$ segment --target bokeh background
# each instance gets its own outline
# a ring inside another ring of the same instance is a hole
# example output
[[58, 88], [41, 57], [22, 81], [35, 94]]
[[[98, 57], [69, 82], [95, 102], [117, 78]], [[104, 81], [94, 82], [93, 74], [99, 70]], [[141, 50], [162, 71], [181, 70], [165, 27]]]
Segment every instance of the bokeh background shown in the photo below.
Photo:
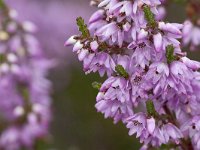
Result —
[[[98, 74], [94, 74], [85, 76], [80, 63], [78, 61], [75, 54], [72, 54], [71, 49], [63, 46], [65, 41], [70, 35], [77, 34], [76, 19], [78, 16], [82, 16], [87, 21], [92, 13], [96, 10], [96, 8], [89, 6], [89, 0], [7, 0], [10, 6], [18, 11], [20, 20], [30, 20], [34, 22], [38, 28], [37, 38], [39, 39], [42, 47], [49, 58], [53, 59], [57, 62], [57, 66], [51, 70], [49, 77], [53, 83], [53, 89], [52, 93], [53, 101], [53, 118], [51, 127], [52, 143], [52, 148], [59, 150], [137, 150], [140, 146], [139, 142], [133, 137], [128, 136], [128, 130], [121, 124], [114, 125], [111, 119], [104, 119], [102, 114], [96, 112], [94, 107], [95, 103], [95, 98], [97, 91], [92, 88], [91, 83], [94, 81], [102, 81]], [[183, 22], [185, 18], [184, 7], [181, 5], [175, 4], [171, 4], [167, 6], [168, 8], [168, 21], [173, 22]], [[190, 58], [200, 60], [200, 48], [199, 51], [192, 52], [188, 52]]]

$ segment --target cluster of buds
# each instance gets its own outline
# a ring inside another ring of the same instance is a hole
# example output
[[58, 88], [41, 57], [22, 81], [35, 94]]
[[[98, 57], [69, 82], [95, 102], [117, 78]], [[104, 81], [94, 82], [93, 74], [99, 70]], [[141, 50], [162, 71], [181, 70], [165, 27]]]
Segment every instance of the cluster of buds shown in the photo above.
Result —
[[[199, 120], [200, 114], [198, 107], [200, 104], [200, 74], [198, 70], [200, 67], [200, 63], [187, 58], [185, 53], [181, 51], [179, 39], [182, 39], [182, 31], [183, 25], [176, 23], [166, 23], [160, 20], [158, 9], [163, 1], [159, 0], [104, 0], [100, 1], [95, 1], [99, 9], [91, 17], [89, 21], [89, 26], [86, 25], [81, 17], [77, 18], [77, 24], [82, 35], [74, 35], [65, 42], [65, 46], [74, 45], [73, 52], [78, 53], [78, 59], [83, 62], [83, 69], [87, 74], [91, 72], [99, 72], [100, 76], [107, 75], [106, 81], [102, 84], [96, 82], [93, 84], [99, 91], [96, 100], [97, 101], [95, 106], [98, 112], [104, 114], [105, 118], [113, 118], [115, 123], [122, 121], [129, 130], [129, 135], [135, 134], [143, 144], [142, 150], [163, 147], [168, 149], [193, 150], [200, 150], [200, 124]], [[137, 107], [141, 108], [139, 113]]]
[[16, 11], [8, 8], [6, 4], [1, 0], [0, 1], [0, 98], [1, 96], [0, 105], [0, 111], [1, 115], [0, 120], [0, 150], [8, 150], [37, 149], [38, 143], [45, 140], [48, 135], [48, 129], [51, 118], [50, 108], [51, 102], [49, 92], [51, 87], [51, 83], [46, 78], [48, 71], [52, 64], [45, 56], [42, 51], [37, 40], [33, 35], [36, 30], [35, 25], [28, 21], [22, 22], [18, 21]]

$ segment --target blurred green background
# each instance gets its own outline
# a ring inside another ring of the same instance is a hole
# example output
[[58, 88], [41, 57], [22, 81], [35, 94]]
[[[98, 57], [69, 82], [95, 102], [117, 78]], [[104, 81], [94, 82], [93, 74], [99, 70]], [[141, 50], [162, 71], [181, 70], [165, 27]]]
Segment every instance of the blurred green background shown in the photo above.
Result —
[[52, 133], [54, 136], [55, 147], [61, 150], [123, 150], [121, 149], [131, 150], [138, 149], [139, 145], [133, 137], [129, 137], [127, 133], [128, 131], [124, 125], [120, 124], [114, 125], [111, 119], [105, 120], [102, 114], [96, 112], [94, 107], [95, 103], [95, 98], [97, 91], [91, 87], [91, 83], [94, 81], [100, 81], [99, 75], [91, 75], [85, 76], [80, 66], [72, 66], [71, 70], [70, 68], [71, 75], [69, 83], [61, 90], [55, 91], [54, 98], [54, 120], [52, 126]]

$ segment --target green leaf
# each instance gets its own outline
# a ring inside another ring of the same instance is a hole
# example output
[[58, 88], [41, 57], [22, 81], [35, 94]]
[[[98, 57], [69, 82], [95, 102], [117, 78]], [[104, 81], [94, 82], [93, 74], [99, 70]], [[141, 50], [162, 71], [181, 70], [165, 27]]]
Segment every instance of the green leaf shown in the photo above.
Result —
[[116, 72], [121, 76], [127, 79], [128, 77], [129, 79], [129, 75], [123, 67], [122, 65], [117, 65], [115, 68]]
[[143, 9], [145, 16], [146, 20], [147, 20], [149, 25], [152, 27], [156, 27], [156, 23], [154, 14], [152, 13], [150, 7], [146, 5], [143, 7]]
[[93, 88], [98, 89], [96, 90], [100, 90], [100, 89], [102, 85], [101, 83], [95, 81], [95, 82], [92, 83]]
[[79, 17], [75, 20], [77, 21], [77, 25], [79, 29], [79, 30], [82, 34], [83, 39], [84, 38], [86, 38], [90, 37], [90, 33], [88, 29], [86, 24], [85, 23], [83, 18], [81, 17]]
[[174, 48], [173, 45], [168, 45], [166, 48], [166, 53], [167, 63], [169, 64], [173, 61], [175, 60], [174, 52]]
[[147, 102], [146, 100], [146, 107], [148, 115], [149, 116], [153, 116], [154, 118], [157, 114], [157, 113], [155, 109], [154, 104], [152, 100], [148, 100]]

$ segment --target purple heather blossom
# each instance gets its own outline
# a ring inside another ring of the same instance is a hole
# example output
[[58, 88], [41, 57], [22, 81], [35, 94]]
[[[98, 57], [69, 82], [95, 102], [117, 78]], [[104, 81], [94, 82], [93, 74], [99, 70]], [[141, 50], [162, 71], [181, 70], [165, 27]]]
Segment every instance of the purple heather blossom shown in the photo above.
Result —
[[145, 66], [149, 66], [151, 60], [154, 59], [155, 52], [152, 48], [148, 40], [147, 41], [148, 36], [148, 32], [147, 32], [142, 29], [142, 30], [138, 32], [132, 31], [132, 37], [135, 41], [129, 44], [128, 48], [131, 50], [134, 49], [134, 51], [131, 57], [131, 65], [134, 65], [131, 67], [136, 67], [141, 66], [139, 67], [145, 68]]
[[[74, 36], [71, 37], [71, 38], [67, 40], [65, 44], [66, 46], [74, 44], [73, 52], [76, 52], [80, 61], [83, 61], [84, 71], [87, 73], [100, 71], [99, 72], [102, 77], [106, 72], [109, 77], [112, 74], [115, 68], [115, 64], [116, 65], [112, 57], [103, 51], [102, 52], [98, 52], [97, 50], [99, 46], [97, 42], [98, 41], [91, 41], [93, 42], [87, 41], [83, 44], [78, 40], [79, 41], [74, 40]], [[90, 49], [91, 49], [90, 51], [86, 48], [84, 48], [84, 45], [89, 44]]]
[[166, 11], [165, 7], [162, 6], [158, 7], [157, 11], [158, 9], [158, 13], [156, 15], [156, 20], [163, 20], [164, 19], [166, 15]]
[[179, 142], [179, 139], [183, 137], [182, 133], [181, 132], [177, 127], [170, 123], [164, 124], [159, 127], [158, 126], [156, 123], [155, 119], [151, 117], [147, 117], [145, 113], [138, 113], [126, 119], [127, 123], [126, 127], [130, 129], [129, 134], [130, 135], [132, 135], [136, 133], [136, 137], [140, 137], [140, 141], [146, 143], [144, 144], [149, 144], [149, 142], [152, 142], [152, 145], [157, 146], [155, 145], [167, 144], [170, 139], [174, 140], [178, 140], [176, 141]]
[[[82, 35], [76, 35], [71, 37], [65, 44], [66, 46], [70, 45], [74, 45], [73, 51], [78, 54], [78, 59], [83, 62], [84, 70], [86, 73], [95, 72], [99, 72], [102, 77], [107, 72], [107, 78], [99, 88], [99, 92], [96, 99], [96, 106], [97, 111], [102, 113], [107, 118], [113, 118], [115, 123], [121, 120], [129, 129], [129, 135], [135, 134], [144, 145], [141, 149], [143, 150], [154, 147], [159, 148], [162, 144], [172, 146], [171, 150], [177, 148], [182, 150], [181, 145], [185, 144], [183, 138], [191, 140], [192, 145], [194, 149], [199, 149], [200, 142], [200, 134], [194, 133], [192, 137], [188, 134], [190, 131], [189, 127], [190, 119], [200, 115], [198, 107], [200, 103], [200, 74], [198, 71], [200, 66], [199, 62], [188, 59], [186, 53], [182, 52], [179, 39], [183, 36], [181, 30], [184, 28], [182, 24], [174, 23], [165, 23], [162, 18], [165, 12], [160, 5], [164, 0], [137, 0], [131, 1], [127, 0], [123, 1], [117, 0], [102, 0], [99, 5], [99, 9], [94, 13], [90, 19], [88, 29], [84, 23], [81, 27], [85, 29], [81, 31]], [[188, 122], [185, 126], [183, 131], [181, 125]], [[142, 107], [138, 113], [138, 107]], [[190, 150], [190, 147], [185, 148]]]
[[176, 39], [181, 38], [182, 34], [180, 30], [182, 27], [182, 25], [181, 24], [173, 23], [169, 23], [159, 22], [158, 25], [158, 29], [161, 31], [153, 35], [153, 39], [155, 48], [156, 51], [160, 52], [160, 51], [165, 49], [168, 45], [173, 44], [173, 46], [178, 47], [179, 49], [180, 45], [179, 47], [180, 42]]
[[147, 118], [146, 114], [142, 113], [138, 113], [128, 118], [127, 118], [126, 122], [127, 120], [127, 128], [131, 129], [130, 130], [129, 133], [129, 135], [132, 135], [136, 133], [136, 137], [147, 138], [148, 138], [148, 136], [154, 132], [155, 128], [155, 119], [153, 118]]
[[101, 88], [97, 96], [97, 102], [95, 106], [97, 110], [98, 111], [103, 113], [105, 117], [106, 118], [110, 117], [114, 118], [114, 121], [115, 123], [119, 121], [119, 120], [123, 120], [128, 116], [133, 114], [132, 105], [132, 103], [130, 99], [131, 98], [130, 87], [129, 82], [126, 81], [126, 79], [122, 78], [111, 77], [107, 79], [101, 87]]
[[154, 87], [153, 93], [156, 95], [158, 94], [162, 94], [160, 92], [163, 90], [165, 90], [167, 82], [167, 78], [169, 75], [169, 70], [168, 66], [164, 63], [156, 62], [158, 63], [154, 63], [150, 65], [149, 70], [146, 75], [146, 77], [145, 75], [146, 80], [150, 80]]
[[198, 114], [197, 116], [195, 116], [191, 119], [190, 119], [182, 125], [181, 129], [184, 134], [189, 136], [192, 140], [192, 144], [193, 144], [195, 150], [196, 150], [200, 149], [200, 132], [199, 134], [200, 126], [200, 122]]
[[179, 139], [183, 137], [183, 135], [180, 130], [179, 128], [178, 128], [174, 125], [170, 123], [163, 125], [162, 130], [163, 134], [165, 138], [166, 143], [171, 139], [175, 141], [177, 142], [175, 143], [179, 143]]
[[[150, 66], [146, 76], [146, 80], [151, 82], [152, 83], [153, 93], [154, 93], [156, 97], [162, 96], [163, 101], [164, 100], [168, 100], [170, 104], [171, 102], [172, 107], [180, 107], [180, 103], [185, 103], [185, 100], [186, 96], [192, 100], [190, 95], [196, 91], [196, 89], [200, 89], [198, 88], [200, 87], [193, 85], [194, 79], [197, 83], [199, 81], [194, 78], [197, 77], [196, 76], [191, 68], [187, 67], [187, 65], [182, 62], [178, 61], [174, 61], [168, 67], [168, 64], [162, 63], [155, 63]], [[192, 65], [196, 68], [197, 62], [194, 62]]]
[[141, 70], [136, 70], [132, 75], [130, 80], [132, 87], [132, 95], [131, 99], [134, 104], [135, 105], [137, 106], [140, 101], [143, 100], [148, 99], [148, 96], [150, 95], [147, 94], [150, 89], [151, 91], [151, 85], [146, 79], [145, 81], [145, 77], [144, 72], [139, 71]]

